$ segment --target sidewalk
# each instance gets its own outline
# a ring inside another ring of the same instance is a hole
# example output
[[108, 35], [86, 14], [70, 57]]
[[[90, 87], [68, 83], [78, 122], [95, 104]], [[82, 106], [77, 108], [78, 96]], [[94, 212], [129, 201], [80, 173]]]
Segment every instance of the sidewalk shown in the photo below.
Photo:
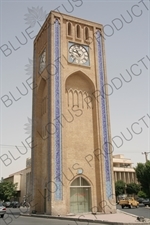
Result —
[[70, 215], [66, 216], [56, 216], [41, 214], [37, 214], [21, 213], [21, 216], [27, 216], [38, 217], [55, 219], [72, 220], [77, 222], [82, 221], [84, 221], [92, 223], [98, 223], [102, 225], [107, 224], [124, 225], [139, 225], [141, 224], [146, 225], [150, 225], [150, 220], [146, 219], [145, 220], [147, 221], [143, 222], [139, 222], [137, 219], [137, 216], [123, 212], [123, 211], [117, 209], [117, 213], [115, 214], [100, 214], [96, 215], [90, 214]]

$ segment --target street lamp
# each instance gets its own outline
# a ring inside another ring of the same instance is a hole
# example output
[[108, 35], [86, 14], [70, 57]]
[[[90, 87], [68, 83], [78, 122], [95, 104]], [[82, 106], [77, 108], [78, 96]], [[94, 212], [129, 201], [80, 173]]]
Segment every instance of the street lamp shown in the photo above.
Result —
[[143, 152], [141, 153], [145, 155], [145, 159], [147, 163], [148, 160], [148, 155], [150, 152]]

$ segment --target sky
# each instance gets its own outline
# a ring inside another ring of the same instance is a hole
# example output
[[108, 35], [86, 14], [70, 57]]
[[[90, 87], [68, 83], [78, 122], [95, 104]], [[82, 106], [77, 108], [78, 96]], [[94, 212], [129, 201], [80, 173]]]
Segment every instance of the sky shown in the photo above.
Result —
[[[1, 0], [0, 3], [0, 177], [6, 177], [13, 173], [25, 168], [27, 158], [31, 156], [31, 150], [30, 146], [31, 136], [32, 95], [32, 87], [31, 89], [32, 77], [33, 41], [40, 29], [48, 13], [53, 10], [98, 23], [104, 25], [107, 74], [108, 83], [107, 83], [109, 99], [111, 128], [111, 132], [113, 148], [113, 154], [123, 154], [126, 158], [130, 158], [136, 167], [137, 162], [145, 162], [145, 157], [141, 152], [150, 152], [150, 80], [149, 76], [150, 66], [150, 1], [127, 1], [97, 0], [91, 1], [87, 0], [45, 1], [27, 1]], [[150, 160], [150, 153], [148, 156]]]

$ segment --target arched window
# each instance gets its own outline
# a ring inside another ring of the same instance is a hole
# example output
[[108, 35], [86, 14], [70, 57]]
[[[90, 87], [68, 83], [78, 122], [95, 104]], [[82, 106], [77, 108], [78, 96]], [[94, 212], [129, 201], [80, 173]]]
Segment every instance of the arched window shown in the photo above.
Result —
[[77, 177], [71, 184], [70, 189], [70, 212], [73, 213], [79, 213], [90, 212], [91, 210], [91, 187], [87, 180], [81, 177]]
[[67, 30], [67, 34], [70, 36], [72, 36], [72, 25], [69, 21], [68, 23]]
[[80, 26], [81, 25], [77, 25], [76, 28], [76, 37], [79, 38], [81, 37]]
[[85, 40], [88, 40], [89, 36], [89, 28], [87, 27], [85, 27]]
[[71, 187], [75, 187], [73, 186], [78, 187], [82, 187], [87, 186], [85, 187], [90, 187], [90, 183], [89, 185], [88, 181], [81, 177], [76, 178], [71, 184]]

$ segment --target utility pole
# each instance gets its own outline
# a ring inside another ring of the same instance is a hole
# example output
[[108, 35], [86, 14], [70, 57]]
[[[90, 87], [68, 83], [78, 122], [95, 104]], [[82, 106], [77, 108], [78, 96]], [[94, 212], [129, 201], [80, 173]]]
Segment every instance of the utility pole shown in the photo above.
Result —
[[145, 154], [145, 159], [147, 163], [148, 160], [148, 155], [150, 152], [142, 152], [142, 154]]

